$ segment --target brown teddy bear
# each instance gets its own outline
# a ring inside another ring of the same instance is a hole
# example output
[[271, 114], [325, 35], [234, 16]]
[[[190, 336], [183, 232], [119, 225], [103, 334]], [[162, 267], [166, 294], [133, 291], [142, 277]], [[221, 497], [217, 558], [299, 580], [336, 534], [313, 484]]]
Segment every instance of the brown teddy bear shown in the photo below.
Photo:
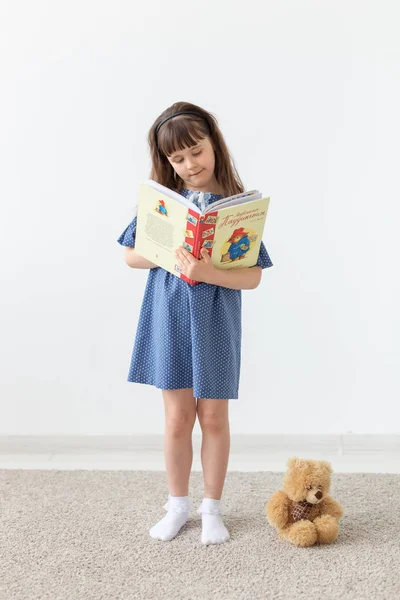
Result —
[[330, 463], [323, 461], [301, 459], [294, 457], [289, 459], [287, 463], [288, 469], [284, 477], [284, 490], [275, 491], [264, 509], [269, 523], [275, 527], [281, 537], [298, 546], [306, 547], [319, 543], [329, 543], [337, 539], [339, 528], [338, 520], [343, 516], [343, 509], [341, 504], [328, 495], [330, 487], [332, 469]]

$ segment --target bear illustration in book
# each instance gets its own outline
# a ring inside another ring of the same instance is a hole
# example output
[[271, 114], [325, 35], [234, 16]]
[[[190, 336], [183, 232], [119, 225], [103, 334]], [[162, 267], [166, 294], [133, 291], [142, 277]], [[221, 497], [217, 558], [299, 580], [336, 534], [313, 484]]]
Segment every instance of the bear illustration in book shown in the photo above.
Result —
[[167, 216], [168, 216], [167, 207], [166, 209], [165, 201], [161, 199], [157, 201], [159, 202], [158, 203], [157, 206], [155, 210], [161, 214]]
[[227, 241], [230, 245], [227, 252], [221, 256], [221, 262], [235, 261], [243, 259], [246, 255], [250, 249], [250, 242], [255, 241], [257, 235], [249, 235], [249, 232], [246, 232], [244, 228], [242, 227], [235, 230]]

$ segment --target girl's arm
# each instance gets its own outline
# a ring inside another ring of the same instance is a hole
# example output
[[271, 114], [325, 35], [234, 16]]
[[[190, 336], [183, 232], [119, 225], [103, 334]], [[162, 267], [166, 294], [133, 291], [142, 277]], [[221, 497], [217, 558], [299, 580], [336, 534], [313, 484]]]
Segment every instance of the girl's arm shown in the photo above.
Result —
[[229, 288], [234, 289], [255, 289], [260, 283], [262, 275], [262, 268], [258, 266], [251, 267], [237, 268], [225, 270], [215, 268], [211, 270], [208, 278], [207, 283]]
[[143, 257], [136, 253], [135, 248], [131, 247], [125, 247], [125, 253], [124, 257], [126, 264], [132, 268], [136, 268], [147, 269], [155, 268], [158, 266], [147, 259]]

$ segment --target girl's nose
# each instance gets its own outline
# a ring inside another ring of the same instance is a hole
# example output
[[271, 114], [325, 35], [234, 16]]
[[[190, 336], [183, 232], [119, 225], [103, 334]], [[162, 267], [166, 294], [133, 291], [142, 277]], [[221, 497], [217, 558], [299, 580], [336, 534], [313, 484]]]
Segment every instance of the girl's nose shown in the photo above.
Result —
[[196, 163], [195, 162], [193, 159], [189, 158], [188, 157], [186, 164], [186, 166], [188, 170], [194, 167]]

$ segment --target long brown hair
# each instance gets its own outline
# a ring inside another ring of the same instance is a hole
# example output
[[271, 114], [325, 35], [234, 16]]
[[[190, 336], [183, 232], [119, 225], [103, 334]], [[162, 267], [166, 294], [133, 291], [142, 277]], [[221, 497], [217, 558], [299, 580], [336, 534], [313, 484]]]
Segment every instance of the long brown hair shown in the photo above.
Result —
[[[184, 182], [175, 172], [167, 157], [179, 150], [196, 145], [200, 141], [208, 136], [214, 149], [215, 159], [214, 175], [224, 192], [223, 196], [227, 197], [245, 191], [244, 187], [220, 130], [215, 116], [198, 106], [185, 102], [176, 102], [162, 113], [154, 122], [148, 134], [148, 140], [152, 164], [150, 178], [159, 183], [179, 193], [184, 186]], [[196, 113], [179, 115], [163, 124], [156, 136], [156, 129], [158, 124], [167, 117], [179, 111], [192, 111]]]

